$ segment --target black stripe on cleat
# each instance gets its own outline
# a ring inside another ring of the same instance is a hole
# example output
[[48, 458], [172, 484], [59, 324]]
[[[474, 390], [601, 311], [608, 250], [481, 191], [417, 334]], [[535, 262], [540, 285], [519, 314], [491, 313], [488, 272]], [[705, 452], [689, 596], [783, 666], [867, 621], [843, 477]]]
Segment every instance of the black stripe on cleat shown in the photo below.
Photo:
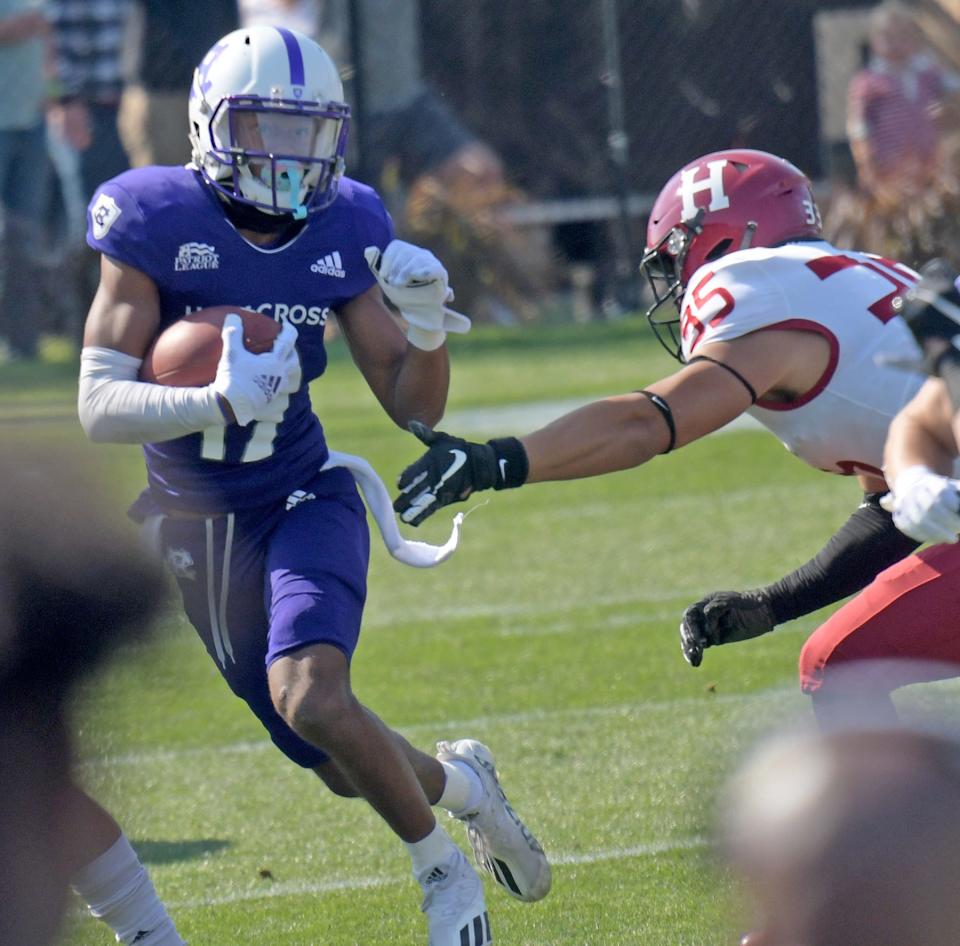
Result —
[[498, 867], [500, 872], [497, 877], [502, 876], [501, 883], [515, 893], [518, 897], [522, 897], [522, 892], [516, 882], [508, 866], [502, 860], [496, 859], [495, 863]]

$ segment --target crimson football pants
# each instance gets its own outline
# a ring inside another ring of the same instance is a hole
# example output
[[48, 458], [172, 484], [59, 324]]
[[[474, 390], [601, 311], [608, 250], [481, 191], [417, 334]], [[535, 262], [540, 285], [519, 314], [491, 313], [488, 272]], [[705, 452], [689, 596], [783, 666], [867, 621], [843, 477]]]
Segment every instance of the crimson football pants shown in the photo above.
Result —
[[857, 684], [872, 697], [886, 700], [891, 715], [894, 711], [888, 693], [905, 685], [960, 676], [960, 543], [936, 545], [911, 555], [881, 572], [864, 590], [837, 611], [810, 636], [801, 652], [799, 662], [801, 688], [822, 706], [846, 694], [837, 691], [851, 684], [849, 673], [835, 673], [855, 661], [878, 661], [865, 666]]

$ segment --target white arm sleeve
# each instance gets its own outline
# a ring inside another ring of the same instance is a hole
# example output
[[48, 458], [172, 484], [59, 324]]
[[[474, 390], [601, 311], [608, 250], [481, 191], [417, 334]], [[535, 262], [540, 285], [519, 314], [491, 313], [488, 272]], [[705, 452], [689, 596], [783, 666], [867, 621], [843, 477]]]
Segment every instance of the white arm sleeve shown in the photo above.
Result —
[[141, 359], [107, 348], [88, 346], [81, 350], [78, 405], [79, 419], [88, 437], [95, 442], [130, 443], [149, 443], [173, 439], [211, 427], [224, 426], [226, 421], [218, 405], [216, 393], [211, 387], [177, 387], [141, 382], [137, 380]]

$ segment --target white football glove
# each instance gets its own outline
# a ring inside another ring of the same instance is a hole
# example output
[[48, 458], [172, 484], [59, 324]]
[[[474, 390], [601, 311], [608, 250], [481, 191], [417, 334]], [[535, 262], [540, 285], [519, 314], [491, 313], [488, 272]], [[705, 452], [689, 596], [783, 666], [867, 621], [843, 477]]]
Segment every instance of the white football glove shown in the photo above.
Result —
[[893, 491], [881, 498], [881, 505], [892, 514], [894, 523], [901, 532], [920, 542], [957, 542], [960, 534], [960, 494], [957, 480], [937, 474], [923, 466], [917, 465], [904, 470], [895, 480]]
[[470, 318], [446, 307], [446, 303], [453, 300], [454, 294], [448, 283], [447, 271], [435, 255], [428, 250], [400, 240], [393, 240], [382, 254], [376, 246], [367, 246], [364, 255], [383, 292], [392, 304], [396, 306], [408, 324], [407, 338], [412, 345], [426, 351], [435, 350], [443, 344], [447, 332], [467, 333], [471, 326]]
[[285, 321], [271, 351], [255, 354], [247, 350], [243, 342], [243, 324], [239, 315], [231, 313], [225, 317], [221, 334], [223, 346], [215, 378], [211, 385], [214, 391], [228, 402], [238, 425], [245, 426], [253, 421], [280, 421], [289, 404], [289, 394], [299, 389], [301, 377], [300, 361], [296, 350], [297, 329]]

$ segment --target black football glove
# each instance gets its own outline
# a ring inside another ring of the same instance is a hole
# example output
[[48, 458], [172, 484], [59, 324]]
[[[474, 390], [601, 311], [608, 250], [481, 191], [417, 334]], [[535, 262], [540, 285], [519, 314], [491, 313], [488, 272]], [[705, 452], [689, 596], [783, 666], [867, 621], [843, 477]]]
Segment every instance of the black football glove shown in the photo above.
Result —
[[430, 428], [417, 421], [411, 421], [409, 428], [429, 449], [416, 461], [405, 469], [398, 479], [399, 496], [394, 500], [393, 507], [403, 522], [416, 526], [442, 507], [465, 500], [472, 492], [492, 488], [497, 490], [521, 486], [526, 479], [528, 468], [526, 452], [517, 438], [502, 438], [491, 440], [484, 444], [471, 442]]
[[681, 648], [686, 661], [695, 668], [701, 664], [704, 648], [742, 641], [757, 637], [774, 630], [776, 623], [772, 609], [765, 595], [757, 591], [739, 592], [723, 591], [712, 593], [690, 606], [684, 611], [680, 627]]

